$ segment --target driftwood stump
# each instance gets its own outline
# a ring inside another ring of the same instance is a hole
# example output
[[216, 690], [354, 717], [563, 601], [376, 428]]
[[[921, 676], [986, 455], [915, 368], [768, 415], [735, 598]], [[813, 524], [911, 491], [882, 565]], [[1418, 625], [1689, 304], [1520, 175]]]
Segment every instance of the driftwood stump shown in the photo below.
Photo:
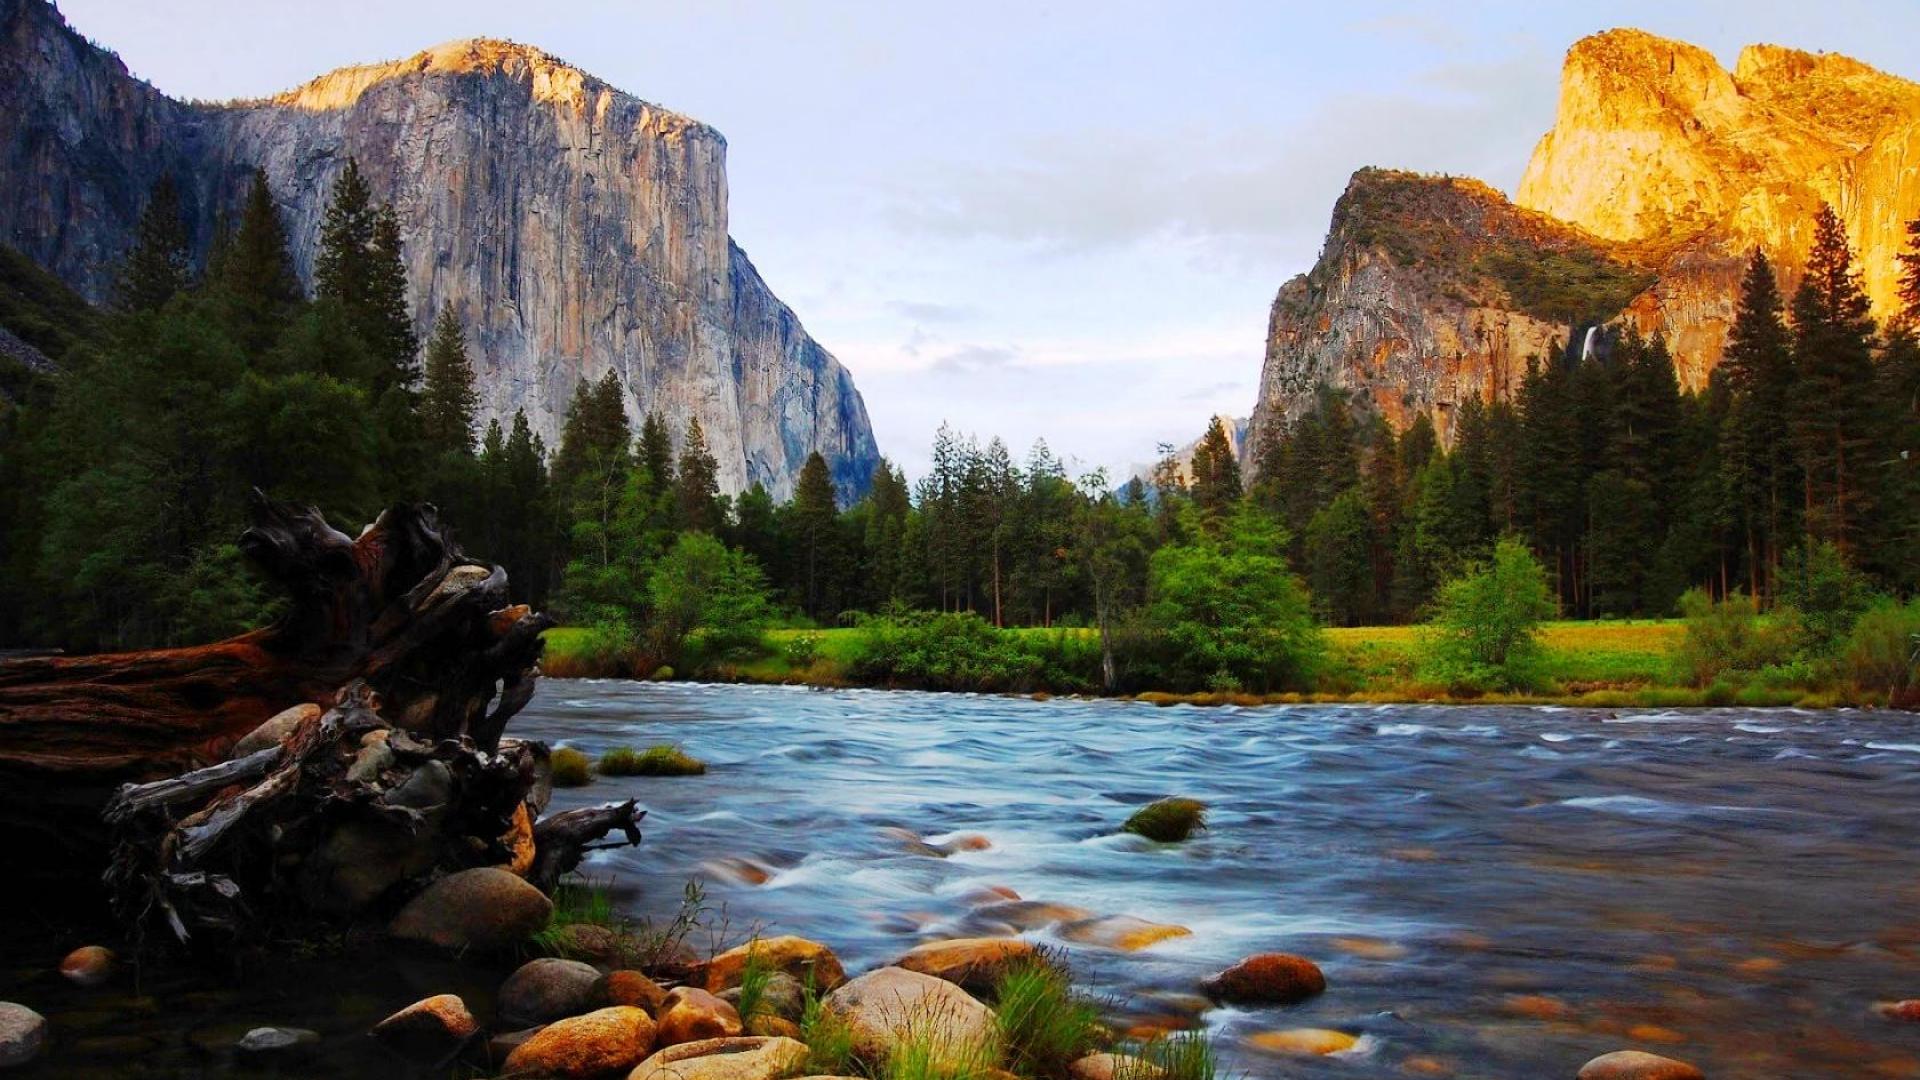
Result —
[[[610, 830], [637, 844], [636, 808], [534, 824], [549, 792], [544, 745], [502, 739], [505, 725], [532, 697], [547, 617], [509, 602], [506, 572], [468, 559], [426, 505], [397, 504], [354, 539], [331, 527], [317, 510], [269, 501], [257, 492], [242, 548], [291, 598], [287, 614], [269, 627], [212, 645], [86, 657], [37, 657], [0, 663], [0, 823], [12, 831], [16, 853], [78, 880], [105, 878], [119, 913], [141, 924], [163, 924], [178, 938], [258, 933], [297, 918], [349, 919], [381, 914], [442, 872], [499, 864], [551, 886], [551, 867], [571, 866]], [[234, 745], [270, 718], [304, 704], [293, 727], [258, 750], [227, 760]]]

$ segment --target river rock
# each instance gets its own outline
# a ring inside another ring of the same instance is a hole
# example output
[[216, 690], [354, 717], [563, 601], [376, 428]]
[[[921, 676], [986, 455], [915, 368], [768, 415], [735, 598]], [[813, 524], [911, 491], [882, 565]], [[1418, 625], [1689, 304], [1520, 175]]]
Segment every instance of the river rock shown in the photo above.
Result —
[[1001, 974], [1016, 963], [1032, 959], [1036, 952], [1032, 942], [1012, 937], [986, 937], [927, 942], [917, 946], [895, 961], [895, 966], [946, 980], [975, 993], [988, 991]]
[[758, 1013], [744, 1021], [744, 1034], [752, 1036], [772, 1037], [776, 1036], [797, 1039], [802, 1039], [803, 1031], [798, 1023], [780, 1016], [763, 1013]]
[[320, 1042], [320, 1035], [313, 1030], [292, 1027], [260, 1026], [247, 1031], [234, 1045], [234, 1049], [244, 1056], [261, 1058], [291, 1056], [304, 1052]]
[[1306, 958], [1284, 953], [1261, 953], [1249, 957], [1202, 982], [1202, 990], [1214, 1000], [1232, 1004], [1293, 1004], [1321, 994], [1326, 987], [1324, 975], [1318, 966]]
[[370, 1030], [372, 1037], [402, 1056], [426, 1064], [436, 1064], [450, 1059], [479, 1031], [479, 1025], [461, 997], [451, 994], [441, 994], [421, 1000], [387, 1017]]
[[394, 937], [422, 942], [448, 949], [496, 950], [516, 945], [545, 927], [552, 913], [552, 902], [535, 887], [504, 869], [483, 867], [457, 872], [434, 882], [405, 905], [388, 929]]
[[59, 973], [71, 982], [84, 987], [98, 986], [110, 979], [116, 967], [116, 956], [112, 950], [102, 946], [84, 946], [71, 951], [59, 964]]
[[898, 1045], [910, 1040], [928, 1042], [935, 1064], [954, 1069], [976, 1064], [982, 1049], [990, 1045], [995, 1033], [994, 1013], [951, 982], [898, 967], [883, 967], [862, 975], [830, 994], [822, 1004], [845, 1022], [852, 1032], [855, 1050], [863, 1056], [877, 1060], [886, 1058]]
[[590, 1078], [631, 1068], [644, 1060], [656, 1041], [656, 1023], [637, 1007], [615, 1006], [556, 1021], [533, 1034], [508, 1054], [503, 1068], [507, 1074], [549, 1077]]
[[233, 745], [229, 758], [240, 758], [270, 747], [280, 746], [303, 722], [320, 716], [323, 711], [318, 704], [305, 703], [288, 708], [266, 720]]
[[[760, 1013], [790, 1020], [799, 1020], [805, 1004], [805, 990], [799, 980], [782, 972], [774, 972], [769, 975], [762, 989], [760, 1008]], [[740, 987], [735, 987], [717, 995], [724, 1001], [739, 1010]]]
[[808, 1048], [796, 1040], [779, 1037], [734, 1037], [713, 1039], [670, 1046], [649, 1057], [629, 1074], [628, 1080], [777, 1080], [797, 1070], [808, 1057]]
[[10, 1002], [0, 1002], [0, 1067], [16, 1066], [30, 1061], [37, 1055], [44, 1043], [47, 1030], [47, 1021], [43, 1016], [26, 1006]]
[[1688, 1063], [1635, 1050], [1623, 1050], [1602, 1055], [1587, 1062], [1578, 1073], [1578, 1080], [1704, 1080], [1704, 1075], [1700, 1070]]
[[487, 1061], [501, 1066], [512, 1052], [542, 1030], [543, 1026], [522, 1029], [515, 1031], [495, 1033], [487, 1039]]
[[540, 958], [528, 962], [511, 974], [500, 987], [495, 1009], [503, 1021], [515, 1027], [523, 1027], [546, 1023], [592, 1010], [602, 1002], [599, 996], [601, 973], [591, 965], [579, 961], [556, 958]]
[[1298, 1028], [1268, 1032], [1259, 1032], [1249, 1036], [1246, 1041], [1255, 1048], [1272, 1052], [1311, 1056], [1339, 1053], [1353, 1048], [1359, 1040], [1349, 1033], [1330, 1029], [1312, 1028]]
[[1165, 1071], [1143, 1059], [1128, 1055], [1113, 1053], [1094, 1053], [1075, 1060], [1068, 1067], [1069, 1080], [1163, 1080]]
[[1006, 902], [985, 904], [975, 909], [968, 915], [967, 924], [973, 926], [1003, 925], [1009, 932], [1036, 930], [1062, 923], [1069, 923], [1092, 918], [1094, 913], [1086, 909], [1066, 904], [1028, 900], [1011, 900]]
[[595, 989], [596, 1001], [603, 1006], [625, 1005], [640, 1008], [657, 1019], [668, 993], [643, 972], [622, 968], [608, 973], [600, 979]]
[[1888, 1019], [1912, 1022], [1920, 1022], [1920, 999], [1908, 999], [1897, 1001], [1880, 1003], [1874, 1007], [1879, 1014]]
[[711, 993], [694, 987], [679, 987], [667, 994], [659, 1014], [659, 1041], [661, 1046], [668, 1046], [738, 1036], [744, 1031], [741, 1019], [734, 1007]]
[[803, 938], [788, 935], [755, 940], [715, 956], [707, 968], [706, 988], [716, 993], [739, 985], [750, 952], [774, 970], [785, 973], [823, 993], [838, 987], [846, 981], [844, 969], [833, 952], [825, 946]]
[[1142, 950], [1164, 940], [1190, 935], [1192, 931], [1185, 927], [1171, 924], [1160, 924], [1125, 915], [1111, 915], [1071, 922], [1059, 930], [1060, 936], [1069, 941], [1129, 952]]

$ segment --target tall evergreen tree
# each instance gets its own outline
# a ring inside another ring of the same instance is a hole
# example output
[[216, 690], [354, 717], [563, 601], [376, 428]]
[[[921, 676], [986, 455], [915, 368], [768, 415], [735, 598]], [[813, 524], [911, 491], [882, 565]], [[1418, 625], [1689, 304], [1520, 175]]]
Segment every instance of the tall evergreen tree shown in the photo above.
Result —
[[1834, 543], [1844, 554], [1856, 554], [1868, 522], [1871, 489], [1868, 450], [1874, 403], [1874, 325], [1843, 226], [1831, 207], [1823, 206], [1816, 221], [1815, 238], [1804, 276], [1792, 302], [1796, 380], [1792, 430], [1802, 469], [1803, 509], [1809, 537]]
[[697, 418], [690, 418], [678, 464], [675, 483], [679, 525], [682, 529], [718, 533], [725, 521], [717, 478], [718, 464], [708, 447], [703, 430]]
[[[425, 380], [420, 402], [422, 432], [429, 446], [440, 452], [473, 453], [473, 436], [479, 405], [473, 369], [466, 350], [461, 324], [449, 302], [442, 306], [426, 351]], [[493, 434], [499, 434], [496, 421]]]
[[294, 270], [284, 226], [264, 171], [254, 170], [238, 224], [220, 262], [220, 273], [215, 283], [231, 336], [255, 362], [276, 343], [304, 295]]
[[1216, 516], [1227, 512], [1242, 497], [1242, 483], [1237, 457], [1222, 418], [1214, 416], [1192, 456], [1193, 498], [1203, 513]]
[[188, 241], [178, 194], [170, 174], [163, 174], [155, 184], [136, 228], [134, 242], [122, 267], [116, 298], [120, 310], [132, 312], [157, 310], [190, 285]]
[[797, 560], [800, 575], [802, 608], [813, 618], [829, 618], [835, 613], [828, 610], [828, 586], [837, 552], [834, 544], [838, 513], [835, 493], [829, 468], [819, 451], [813, 451], [806, 459], [797, 482], [792, 509]]
[[1730, 400], [1720, 435], [1720, 464], [1743, 540], [1748, 592], [1754, 597], [1771, 596], [1798, 486], [1794, 473], [1790, 422], [1796, 374], [1791, 337], [1773, 268], [1762, 251], [1756, 248], [1750, 257], [1719, 371], [1727, 386]]

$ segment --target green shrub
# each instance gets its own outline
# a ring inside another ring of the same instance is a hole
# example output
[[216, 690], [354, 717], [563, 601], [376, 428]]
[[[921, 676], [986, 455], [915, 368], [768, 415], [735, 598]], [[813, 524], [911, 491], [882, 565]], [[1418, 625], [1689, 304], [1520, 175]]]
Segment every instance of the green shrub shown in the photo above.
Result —
[[1471, 565], [1441, 586], [1434, 604], [1435, 615], [1428, 625], [1426, 676], [1453, 687], [1473, 690], [1525, 688], [1537, 681], [1541, 656], [1538, 638], [1540, 625], [1555, 614], [1555, 606], [1544, 568], [1520, 540], [1509, 535], [1497, 542], [1490, 561]]
[[631, 631], [625, 624], [615, 621], [603, 621], [580, 627], [549, 631], [541, 664], [543, 673], [554, 677], [619, 678], [633, 677], [644, 669], [644, 659]]
[[1920, 655], [1920, 598], [1903, 604], [1884, 599], [1872, 606], [1858, 618], [1841, 645], [1838, 653], [1842, 675], [1859, 690], [1886, 694], [1890, 699], [1899, 700], [1920, 685], [1920, 671], [1915, 664]]
[[1104, 1032], [1097, 1007], [1073, 994], [1067, 972], [1038, 957], [1009, 967], [995, 982], [995, 1019], [1007, 1068], [1022, 1076], [1063, 1076], [1070, 1063], [1097, 1047]]
[[1684, 635], [1675, 647], [1674, 660], [1678, 677], [1696, 686], [1706, 686], [1730, 675], [1754, 673], [1793, 660], [1799, 641], [1798, 624], [1790, 612], [1762, 617], [1753, 598], [1738, 594], [1717, 602], [1700, 589], [1691, 590], [1682, 596], [1680, 604], [1685, 623]]
[[782, 648], [783, 657], [790, 667], [797, 669], [809, 667], [818, 657], [821, 643], [820, 635], [810, 630], [792, 635], [786, 640]]
[[1796, 611], [1805, 636], [1805, 647], [1816, 654], [1829, 654], [1873, 600], [1867, 579], [1850, 566], [1844, 554], [1832, 543], [1824, 542], [1791, 549], [1783, 557], [1779, 580], [1779, 601]]
[[582, 751], [568, 746], [554, 749], [549, 758], [553, 785], [560, 787], [579, 787], [591, 783], [591, 759]]
[[1230, 687], [1261, 693], [1306, 687], [1325, 664], [1325, 640], [1314, 620], [1307, 592], [1286, 563], [1286, 532], [1255, 508], [1243, 504], [1219, 528], [1193, 527], [1190, 540], [1161, 547], [1149, 561], [1149, 600], [1145, 626], [1127, 634], [1133, 657], [1162, 678], [1158, 688], [1179, 690]]
[[636, 751], [631, 748], [617, 748], [603, 753], [598, 764], [599, 773], [610, 776], [685, 776], [705, 774], [706, 768], [704, 763], [686, 754], [677, 746], [662, 744], [650, 747], [644, 751]]
[[1097, 683], [1098, 645], [1065, 631], [1045, 634], [997, 629], [973, 613], [919, 613], [869, 620], [863, 624], [861, 640], [849, 667], [858, 681], [876, 685], [942, 690], [993, 692], [1027, 692], [1037, 689], [1073, 690], [1090, 688]]
[[752, 556], [730, 549], [706, 532], [682, 533], [650, 573], [647, 587], [654, 632], [665, 654], [675, 656], [697, 630], [701, 653], [709, 659], [749, 657], [760, 649], [762, 632], [771, 613], [764, 575]]
[[1160, 843], [1172, 843], [1186, 840], [1193, 832], [1205, 830], [1207, 809], [1204, 803], [1189, 798], [1173, 797], [1156, 801], [1134, 812], [1121, 827], [1123, 831], [1137, 834]]

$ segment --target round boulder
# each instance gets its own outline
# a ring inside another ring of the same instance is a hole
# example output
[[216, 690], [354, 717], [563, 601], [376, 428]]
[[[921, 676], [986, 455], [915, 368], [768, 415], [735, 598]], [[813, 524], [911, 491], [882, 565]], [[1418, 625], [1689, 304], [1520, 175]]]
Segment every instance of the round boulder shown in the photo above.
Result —
[[602, 1003], [599, 994], [600, 972], [590, 965], [579, 961], [556, 958], [541, 958], [530, 961], [514, 971], [500, 987], [496, 1001], [496, 1010], [503, 1022], [513, 1027], [527, 1027], [586, 1013]]
[[644, 1061], [629, 1075], [628, 1080], [774, 1080], [791, 1075], [803, 1065], [808, 1055], [808, 1048], [796, 1040], [782, 1037], [739, 1037], [707, 1040], [666, 1047]]
[[605, 1006], [623, 1005], [641, 1008], [651, 1016], [658, 1018], [668, 993], [643, 972], [626, 969], [610, 971], [599, 980], [595, 993], [598, 1004]]
[[[803, 1012], [805, 1003], [805, 989], [797, 979], [780, 972], [774, 972], [767, 977], [761, 991], [757, 1013], [797, 1021]], [[741, 989], [737, 987], [719, 993], [720, 998], [739, 1010]], [[743, 1020], [750, 1019], [743, 1015]]]
[[1349, 1033], [1330, 1029], [1312, 1028], [1298, 1028], [1278, 1031], [1255, 1033], [1247, 1038], [1248, 1045], [1271, 1052], [1306, 1056], [1325, 1055], [1351, 1050], [1359, 1040]]
[[659, 1014], [659, 1044], [666, 1046], [740, 1036], [744, 1030], [741, 1019], [734, 1007], [711, 993], [692, 987], [679, 987], [667, 994]]
[[441, 994], [421, 1000], [389, 1016], [371, 1029], [371, 1036], [406, 1059], [431, 1065], [448, 1060], [460, 1051], [479, 1030], [479, 1024], [460, 996], [451, 994]]
[[997, 979], [1014, 964], [1033, 959], [1036, 949], [1030, 941], [1009, 937], [981, 937], [928, 942], [915, 947], [896, 961], [895, 966], [946, 980], [976, 993], [989, 990]]
[[588, 1079], [631, 1068], [646, 1058], [656, 1039], [656, 1023], [637, 1007], [616, 1006], [557, 1021], [528, 1037], [509, 1053], [503, 1066], [506, 1074]]
[[516, 945], [545, 927], [552, 913], [552, 903], [539, 889], [504, 869], [484, 867], [461, 871], [437, 880], [406, 904], [388, 929], [395, 938], [417, 941], [452, 950], [498, 950]]
[[105, 983], [115, 971], [116, 957], [112, 950], [102, 946], [83, 946], [72, 951], [61, 961], [59, 968], [60, 974], [71, 982], [84, 987], [92, 987]]
[[1295, 955], [1282, 953], [1264, 953], [1251, 956], [1204, 981], [1201, 988], [1213, 1000], [1233, 1004], [1293, 1004], [1323, 993], [1327, 985], [1321, 969], [1311, 961]]
[[268, 719], [233, 745], [229, 758], [242, 758], [266, 748], [280, 746], [303, 722], [321, 715], [323, 710], [318, 704], [306, 703], [288, 708]]
[[707, 968], [706, 989], [716, 993], [740, 985], [749, 955], [776, 971], [784, 973], [822, 993], [838, 987], [846, 981], [844, 969], [834, 953], [824, 945], [795, 936], [785, 935], [751, 941], [714, 957]]
[[1578, 1072], [1578, 1080], [1704, 1080], [1704, 1075], [1700, 1070], [1688, 1063], [1639, 1051], [1623, 1050], [1602, 1055], [1587, 1062]]
[[945, 1069], [974, 1067], [995, 1036], [995, 1013], [954, 984], [935, 977], [897, 967], [883, 967], [867, 973], [845, 984], [826, 998], [823, 1006], [844, 1021], [852, 1032], [855, 1052], [868, 1059], [883, 1060], [904, 1043], [925, 1043], [931, 1064]]
[[47, 1022], [43, 1016], [26, 1006], [9, 1002], [0, 1002], [0, 1067], [18, 1066], [32, 1060], [39, 1052], [46, 1040]]

